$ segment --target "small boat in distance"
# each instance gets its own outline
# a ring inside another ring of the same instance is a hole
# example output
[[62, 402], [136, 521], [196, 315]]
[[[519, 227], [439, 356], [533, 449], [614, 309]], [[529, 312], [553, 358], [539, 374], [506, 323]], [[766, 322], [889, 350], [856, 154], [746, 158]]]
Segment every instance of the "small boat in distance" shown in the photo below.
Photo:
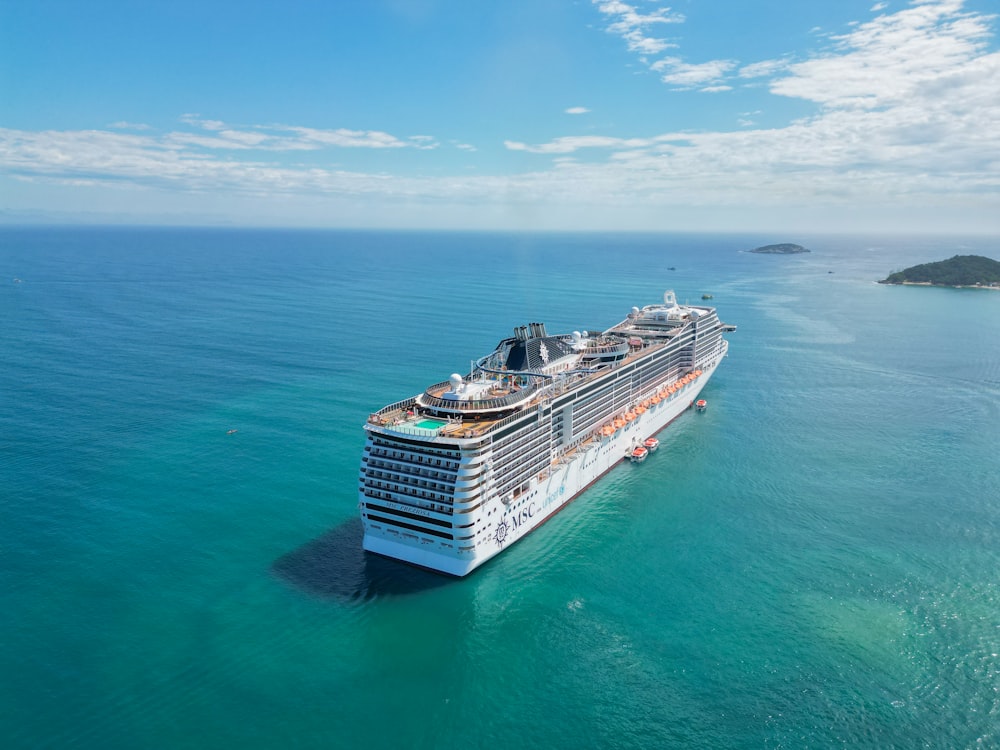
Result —
[[702, 295], [702, 300], [708, 300], [713, 299], [713, 295], [707, 293]]
[[646, 458], [649, 452], [646, 447], [640, 445], [635, 447], [630, 454], [630, 458], [632, 462], [639, 463], [643, 462]]
[[695, 404], [696, 408], [699, 412], [703, 412], [707, 406], [707, 401], [704, 399], [698, 399]]
[[643, 445], [650, 453], [656, 451], [659, 446], [659, 440], [654, 437], [646, 438]]

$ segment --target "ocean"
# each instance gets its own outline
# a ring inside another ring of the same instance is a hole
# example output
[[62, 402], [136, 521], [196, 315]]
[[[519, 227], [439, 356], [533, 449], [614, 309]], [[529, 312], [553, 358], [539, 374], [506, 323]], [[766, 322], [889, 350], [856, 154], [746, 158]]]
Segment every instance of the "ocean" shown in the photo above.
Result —
[[[1000, 292], [875, 285], [891, 271], [968, 252], [998, 257], [998, 238], [943, 237], [461, 233], [134, 228], [7, 228], [0, 229], [0, 731], [3, 748], [609, 748], [1000, 747]], [[705, 389], [708, 411], [684, 413], [661, 437], [661, 449], [642, 465], [621, 464], [541, 528], [465, 579], [449, 579], [361, 553], [357, 503], [358, 470], [367, 414], [468, 368], [517, 325], [543, 320], [551, 332], [606, 328], [670, 288], [685, 302], [710, 294], [722, 320], [736, 325], [728, 357]], [[800, 242], [813, 252], [794, 256], [753, 255], [744, 250], [780, 240]]]

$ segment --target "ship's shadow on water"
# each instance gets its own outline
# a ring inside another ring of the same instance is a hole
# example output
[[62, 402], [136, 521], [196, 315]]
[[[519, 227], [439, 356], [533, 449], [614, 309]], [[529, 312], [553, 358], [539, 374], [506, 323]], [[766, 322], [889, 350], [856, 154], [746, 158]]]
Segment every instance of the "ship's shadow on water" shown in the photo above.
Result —
[[454, 579], [362, 551], [363, 528], [360, 519], [352, 519], [277, 559], [271, 569], [283, 580], [313, 596], [351, 601], [371, 599], [382, 596], [412, 594], [450, 584]]

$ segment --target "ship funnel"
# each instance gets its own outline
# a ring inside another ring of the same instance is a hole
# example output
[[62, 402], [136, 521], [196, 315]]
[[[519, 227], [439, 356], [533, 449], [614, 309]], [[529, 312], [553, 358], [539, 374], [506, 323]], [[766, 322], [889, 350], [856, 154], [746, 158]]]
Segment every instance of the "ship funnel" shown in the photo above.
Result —
[[543, 338], [547, 336], [544, 324], [535, 322], [530, 324], [531, 337], [535, 338]]

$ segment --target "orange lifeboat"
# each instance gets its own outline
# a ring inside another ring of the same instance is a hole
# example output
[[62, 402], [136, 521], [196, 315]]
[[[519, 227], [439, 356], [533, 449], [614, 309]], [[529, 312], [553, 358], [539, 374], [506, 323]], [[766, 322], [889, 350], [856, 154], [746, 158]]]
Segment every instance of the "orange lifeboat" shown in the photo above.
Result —
[[625, 421], [629, 422], [633, 421], [636, 417], [636, 416], [635, 412], [629, 411], [624, 415]]
[[651, 400], [651, 403], [655, 405], [656, 404], [660, 403], [661, 399], [659, 395], [655, 395]]
[[619, 418], [614, 421], [614, 427], [618, 429], [619, 429], [625, 426], [626, 422], [623, 418]]

